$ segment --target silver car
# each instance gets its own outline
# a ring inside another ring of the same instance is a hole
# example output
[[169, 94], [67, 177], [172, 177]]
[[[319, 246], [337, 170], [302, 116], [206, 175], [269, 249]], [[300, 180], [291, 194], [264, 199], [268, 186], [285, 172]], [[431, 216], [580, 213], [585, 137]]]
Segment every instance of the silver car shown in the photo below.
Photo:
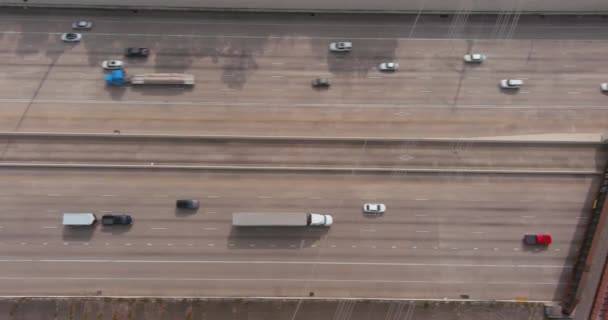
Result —
[[116, 60], [108, 60], [102, 62], [102, 68], [109, 70], [111, 70], [122, 69], [124, 65], [123, 62], [124, 61]]
[[347, 52], [352, 50], [352, 42], [343, 41], [341, 42], [334, 42], [329, 45], [329, 47], [330, 51], [337, 52]]
[[384, 62], [386, 63], [382, 63], [379, 65], [379, 69], [382, 71], [397, 71], [399, 68], [399, 64], [395, 62]]
[[77, 33], [65, 33], [61, 35], [61, 39], [65, 42], [77, 42], [81, 40], [82, 36], [81, 34]]
[[481, 63], [485, 61], [486, 60], [486, 56], [482, 54], [467, 54], [465, 55], [464, 56], [464, 61], [468, 63]]
[[92, 28], [93, 24], [92, 22], [88, 21], [75, 21], [74, 23], [73, 21], [72, 28], [74, 29], [83, 30], [87, 30]]
[[364, 213], [378, 214], [383, 213], [386, 211], [386, 206], [385, 204], [377, 203], [366, 203], [365, 205], [364, 203], [363, 209]]
[[504, 79], [500, 81], [500, 87], [504, 89], [519, 89], [524, 84], [523, 80], [515, 79]]
[[600, 87], [601, 91], [606, 92], [608, 92], [608, 83], [601, 83]]

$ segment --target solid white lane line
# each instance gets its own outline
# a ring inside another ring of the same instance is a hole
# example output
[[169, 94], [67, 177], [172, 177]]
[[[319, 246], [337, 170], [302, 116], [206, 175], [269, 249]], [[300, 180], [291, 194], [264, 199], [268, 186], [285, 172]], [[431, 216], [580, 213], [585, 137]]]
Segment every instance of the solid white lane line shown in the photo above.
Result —
[[47, 194], [47, 196], [62, 196], [59, 194]]
[[208, 195], [207, 198], [219, 198], [222, 196], [216, 195]]
[[579, 94], [582, 92], [576, 91], [570, 91], [566, 93], [570, 94]]
[[41, 228], [46, 229], [55, 229], [59, 227], [55, 226], [44, 226]]
[[152, 230], [165, 230], [168, 228], [164, 227], [151, 227]]
[[107, 197], [115, 197], [118, 195], [109, 194], [105, 194], [100, 196]]
[[480, 231], [474, 231], [470, 233], [477, 234], [483, 234], [486, 232]]
[[414, 232], [419, 233], [427, 233], [430, 231], [424, 230], [417, 230]]
[[376, 232], [376, 230], [370, 229], [362, 229], [359, 231], [364, 232]]
[[217, 228], [205, 227], [205, 228], [202, 229], [206, 230], [217, 230]]
[[63, 280], [80, 281], [84, 280], [93, 281], [245, 281], [266, 282], [270, 281], [299, 282], [344, 282], [367, 283], [418, 283], [441, 284], [455, 284], [459, 285], [464, 284], [499, 285], [511, 284], [522, 285], [548, 285], [553, 286], [557, 285], [562, 286], [569, 284], [566, 282], [534, 282], [524, 281], [520, 282], [510, 281], [503, 281], [485, 282], [473, 281], [469, 282], [465, 281], [436, 281], [414, 280], [385, 280], [363, 279], [320, 279], [304, 278], [300, 279], [296, 278], [154, 278], [112, 277], [104, 278], [106, 277], [0, 277], [0, 280]]
[[420, 201], [427, 201], [430, 199], [424, 198], [417, 198], [413, 200]]
[[258, 196], [259, 199], [268, 199], [272, 198], [272, 196]]

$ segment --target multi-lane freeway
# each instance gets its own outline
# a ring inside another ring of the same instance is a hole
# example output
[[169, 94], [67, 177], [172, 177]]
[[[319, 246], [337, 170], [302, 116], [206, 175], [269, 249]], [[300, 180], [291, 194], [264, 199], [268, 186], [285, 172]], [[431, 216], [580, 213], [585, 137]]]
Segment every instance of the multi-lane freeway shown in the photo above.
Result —
[[[7, 11], [0, 15], [0, 132], [37, 132], [41, 134], [2, 135], [0, 197], [0, 295], [95, 295], [278, 296], [448, 298], [558, 300], [569, 277], [607, 155], [597, 142], [608, 126], [607, 97], [599, 91], [599, 82], [605, 82], [606, 25], [594, 19], [522, 17], [516, 29], [504, 28], [491, 16], [472, 18], [464, 27], [442, 18], [402, 19], [395, 17], [272, 15], [167, 15], [118, 13], [110, 18], [97, 12], [65, 11]], [[196, 75], [195, 87], [125, 88], [105, 87], [100, 62], [120, 57], [127, 46], [147, 46], [153, 52], [147, 60], [126, 59], [127, 73], [186, 72]], [[231, 229], [231, 213], [246, 211], [332, 213], [336, 222], [330, 229], [282, 230], [264, 228], [242, 231]], [[62, 212], [131, 213], [135, 222], [131, 228], [63, 229], [60, 221]], [[84, 32], [80, 44], [65, 44], [58, 39], [76, 17], [95, 21], [93, 30]], [[520, 241], [524, 233], [551, 233], [555, 242], [545, 250], [525, 248]], [[517, 93], [500, 91], [497, 81], [510, 77], [524, 78], [525, 86]], [[360, 208], [364, 202], [383, 202], [389, 207], [385, 215], [365, 217]], [[177, 198], [200, 199], [202, 206], [195, 214], [175, 211]], [[352, 53], [328, 54], [327, 44], [342, 39], [354, 41]], [[479, 51], [489, 57], [481, 66], [463, 65], [462, 55]], [[377, 63], [393, 60], [401, 63], [401, 70], [390, 75], [378, 72]], [[330, 77], [333, 86], [324, 92], [311, 89], [310, 80], [317, 77]], [[130, 134], [186, 135], [190, 137], [134, 137]], [[519, 142], [483, 142], [479, 139], [515, 139]], [[572, 142], [538, 142], [555, 136]], [[227, 139], [199, 137], [195, 135], [232, 135]], [[292, 142], [284, 136], [309, 136]], [[85, 133], [113, 134], [94, 137]], [[425, 141], [414, 138], [443, 138]]]

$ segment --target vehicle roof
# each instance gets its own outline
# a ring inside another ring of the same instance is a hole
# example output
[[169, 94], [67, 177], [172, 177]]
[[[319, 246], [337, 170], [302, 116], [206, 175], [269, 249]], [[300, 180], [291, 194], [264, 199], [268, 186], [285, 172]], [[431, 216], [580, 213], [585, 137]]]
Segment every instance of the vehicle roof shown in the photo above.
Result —
[[63, 216], [63, 224], [66, 225], [89, 225], [95, 222], [96, 218], [94, 214], [92, 213], [64, 213]]

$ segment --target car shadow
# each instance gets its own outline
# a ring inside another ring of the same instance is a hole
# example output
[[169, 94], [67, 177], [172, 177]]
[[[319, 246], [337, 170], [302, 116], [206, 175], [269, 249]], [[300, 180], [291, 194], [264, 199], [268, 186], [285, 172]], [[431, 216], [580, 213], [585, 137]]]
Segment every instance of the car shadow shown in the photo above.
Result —
[[195, 214], [198, 212], [199, 208], [194, 209], [180, 208], [175, 208], [174, 211], [175, 216], [178, 217], [187, 217]]
[[510, 89], [502, 88], [499, 83], [498, 88], [499, 92], [503, 94], [510, 95], [517, 95], [521, 89]]
[[123, 234], [131, 230], [133, 225], [132, 224], [130, 225], [108, 225], [110, 226], [102, 225], [101, 228], [101, 232], [105, 233], [109, 233], [114, 235], [118, 235]]

